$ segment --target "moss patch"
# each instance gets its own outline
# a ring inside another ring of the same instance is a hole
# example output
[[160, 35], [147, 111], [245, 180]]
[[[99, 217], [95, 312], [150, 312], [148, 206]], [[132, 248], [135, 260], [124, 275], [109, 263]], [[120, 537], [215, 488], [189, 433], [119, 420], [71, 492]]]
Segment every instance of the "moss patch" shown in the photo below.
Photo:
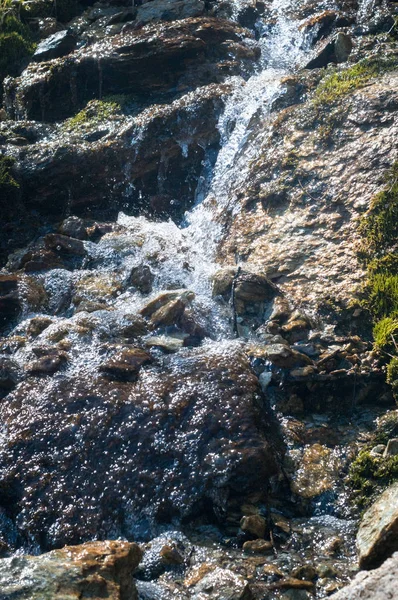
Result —
[[371, 449], [379, 444], [387, 444], [389, 440], [398, 436], [398, 411], [393, 411], [380, 419], [371, 443], [361, 450], [356, 458], [351, 465], [348, 476], [349, 485], [353, 493], [353, 497], [358, 507], [364, 509], [368, 506], [376, 499], [377, 495], [389, 485], [398, 479], [398, 456], [394, 456], [384, 457], [379, 454], [371, 455]]
[[18, 74], [24, 60], [28, 58], [34, 51], [35, 45], [29, 28], [20, 21], [15, 15], [6, 13], [4, 8], [0, 9], [0, 83], [9, 75], [14, 76]]
[[314, 98], [314, 105], [319, 106], [333, 104], [341, 98], [366, 85], [370, 79], [384, 72], [397, 68], [398, 66], [396, 59], [392, 58], [383, 59], [379, 58], [369, 58], [360, 61], [354, 65], [344, 70], [340, 71], [333, 70], [332, 72], [327, 74], [319, 84], [315, 91]]
[[122, 100], [118, 97], [110, 97], [109, 99], [99, 100], [93, 100], [88, 103], [87, 106], [73, 117], [65, 121], [63, 128], [68, 131], [78, 131], [83, 126], [94, 126], [111, 119], [119, 117], [123, 114], [122, 107]]
[[0, 198], [4, 201], [10, 201], [17, 197], [19, 188], [19, 184], [14, 177], [11, 170], [14, 163], [14, 161], [12, 158], [0, 155]]

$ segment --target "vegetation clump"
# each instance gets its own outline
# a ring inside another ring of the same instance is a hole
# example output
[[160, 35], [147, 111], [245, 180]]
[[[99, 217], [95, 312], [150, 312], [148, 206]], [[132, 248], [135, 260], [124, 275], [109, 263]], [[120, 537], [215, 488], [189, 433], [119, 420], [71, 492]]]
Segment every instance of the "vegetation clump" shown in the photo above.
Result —
[[7, 2], [0, 0], [0, 83], [9, 75], [13, 76], [17, 75], [23, 61], [27, 58], [34, 52], [35, 46], [32, 34], [28, 26], [23, 23], [10, 9]]
[[314, 103], [316, 106], [333, 104], [341, 98], [366, 85], [370, 79], [382, 73], [393, 69], [397, 67], [397, 61], [393, 58], [382, 59], [380, 58], [367, 58], [342, 71], [336, 71], [335, 69], [324, 78], [319, 84], [314, 95]]
[[83, 109], [73, 117], [66, 120], [63, 126], [66, 131], [78, 131], [83, 126], [95, 126], [106, 121], [122, 115], [122, 99], [119, 97], [110, 97], [103, 100], [90, 100], [84, 109]]
[[398, 349], [395, 345], [395, 340], [394, 336], [397, 332], [398, 314], [398, 254], [397, 250], [398, 230], [398, 162], [392, 167], [385, 180], [386, 184], [385, 188], [375, 196], [368, 212], [362, 220], [360, 229], [363, 239], [363, 245], [361, 251], [361, 256], [367, 267], [368, 275], [365, 290], [366, 297], [364, 303], [371, 313], [375, 321], [374, 336], [377, 348], [382, 350], [388, 348], [396, 353]]
[[[364, 509], [371, 504], [378, 494], [386, 487], [398, 479], [398, 456], [383, 456], [383, 454], [372, 452], [372, 448], [380, 444], [386, 445], [389, 440], [398, 436], [398, 411], [392, 411], [380, 419], [374, 436], [371, 443], [361, 450], [358, 455], [352, 463], [349, 470], [348, 479], [355, 501], [359, 508]], [[398, 373], [398, 360], [394, 359], [396, 362], [396, 369]]]
[[0, 155], [0, 197], [5, 200], [10, 200], [14, 197], [16, 197], [19, 188], [19, 184], [14, 177], [11, 170], [14, 163], [14, 161], [11, 157]]

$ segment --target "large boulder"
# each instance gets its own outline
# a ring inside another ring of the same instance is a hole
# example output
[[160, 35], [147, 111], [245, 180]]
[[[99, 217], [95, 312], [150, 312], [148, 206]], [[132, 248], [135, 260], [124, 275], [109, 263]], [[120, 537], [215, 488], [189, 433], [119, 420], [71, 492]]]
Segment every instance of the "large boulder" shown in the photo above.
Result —
[[74, 114], [90, 100], [111, 94], [131, 94], [146, 99], [161, 94], [174, 94], [224, 79], [226, 75], [239, 73], [245, 61], [254, 61], [258, 55], [256, 49], [245, 43], [243, 37], [251, 36], [250, 32], [231, 22], [207, 17], [196, 17], [165, 24], [149, 25], [137, 30], [127, 28], [123, 32], [92, 45], [75, 51], [67, 57], [29, 65], [19, 78], [9, 81], [6, 86], [6, 106], [10, 115], [39, 120], [50, 121], [61, 120]]
[[21, 556], [0, 560], [0, 598], [18, 600], [42, 600], [46, 598], [71, 600], [79, 598], [100, 598], [106, 600], [137, 600], [137, 593], [132, 576], [141, 559], [141, 551], [137, 544], [119, 541], [89, 542], [80, 546], [68, 546], [41, 556]]
[[36, 543], [45, 551], [68, 543], [79, 543], [94, 537], [105, 539], [122, 535], [134, 539], [145, 538], [156, 530], [158, 523], [170, 523], [200, 514], [224, 521], [230, 506], [240, 506], [250, 494], [264, 495], [270, 478], [279, 471], [278, 455], [284, 451], [277, 427], [262, 395], [258, 381], [243, 353], [232, 343], [205, 349], [189, 350], [163, 358], [160, 364], [142, 367], [137, 382], [120, 382], [98, 377], [91, 370], [90, 377], [30, 379], [22, 383], [1, 402], [1, 419], [8, 431], [0, 452], [0, 484], [2, 504], [27, 544]]
[[350, 585], [344, 588], [332, 596], [334, 600], [390, 600], [397, 597], [398, 565], [398, 551], [393, 556], [384, 562], [381, 567], [371, 571], [362, 571], [358, 573]]
[[357, 544], [360, 567], [366, 569], [374, 568], [380, 566], [384, 560], [390, 556], [394, 552], [398, 550], [398, 482], [385, 490], [372, 506], [365, 513], [361, 522], [357, 537]]

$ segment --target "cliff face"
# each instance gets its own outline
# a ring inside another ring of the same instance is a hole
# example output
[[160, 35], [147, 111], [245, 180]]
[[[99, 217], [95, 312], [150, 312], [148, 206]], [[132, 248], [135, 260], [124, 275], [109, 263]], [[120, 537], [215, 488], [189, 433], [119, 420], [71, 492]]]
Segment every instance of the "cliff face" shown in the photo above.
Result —
[[[0, 549], [5, 557], [21, 550], [35, 554], [100, 538], [142, 541], [145, 555], [137, 571], [139, 598], [308, 598], [332, 593], [351, 577], [355, 563], [354, 538], [358, 520], [352, 498], [365, 505], [396, 477], [395, 457], [383, 448], [396, 439], [393, 391], [386, 381], [386, 365], [396, 352], [396, 148], [398, 123], [396, 11], [391, 2], [189, 1], [0, 4], [0, 42], [11, 52], [1, 59], [0, 208], [4, 219], [0, 245]], [[389, 384], [396, 380], [394, 357], [387, 368]], [[53, 554], [37, 559], [38, 568], [51, 563]]]

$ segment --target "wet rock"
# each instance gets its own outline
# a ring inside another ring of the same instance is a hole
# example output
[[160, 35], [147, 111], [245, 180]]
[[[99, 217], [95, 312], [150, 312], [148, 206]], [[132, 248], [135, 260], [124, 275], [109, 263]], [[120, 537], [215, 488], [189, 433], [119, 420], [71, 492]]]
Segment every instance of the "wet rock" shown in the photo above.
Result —
[[242, 531], [251, 535], [258, 538], [264, 538], [265, 533], [267, 525], [265, 518], [260, 515], [249, 515], [242, 518], [240, 523], [240, 527]]
[[[109, 218], [115, 218], [119, 209], [129, 206], [133, 213], [180, 218], [194, 200], [194, 187], [192, 183], [200, 174], [206, 149], [218, 146], [219, 134], [216, 125], [226, 97], [230, 91], [230, 86], [214, 84], [186, 94], [168, 104], [164, 102], [149, 108], [143, 107], [134, 118], [121, 115], [118, 128], [111, 121], [109, 134], [96, 142], [88, 143], [83, 139], [86, 130], [95, 133], [98, 128], [98, 121], [89, 119], [79, 127], [47, 141], [45, 148], [37, 145], [29, 146], [16, 157], [21, 188], [24, 192], [24, 201], [27, 209], [34, 209], [45, 215], [47, 220], [60, 220], [67, 210], [79, 215], [92, 215], [105, 211]], [[168, 174], [162, 185], [162, 191], [174, 199], [167, 209], [163, 206], [159, 214], [151, 203], [151, 198], [159, 192], [159, 168]], [[112, 228], [111, 224], [97, 223], [92, 226], [90, 238], [95, 241]], [[186, 144], [187, 152], [182, 154], [181, 143]], [[91, 172], [97, 173], [95, 178], [85, 176]]]
[[233, 282], [237, 272], [237, 267], [227, 267], [217, 271], [213, 277], [212, 287], [213, 297], [221, 296], [228, 300], [231, 296]]
[[185, 306], [195, 298], [194, 292], [187, 290], [184, 289], [180, 290], [175, 290], [163, 292], [158, 295], [147, 303], [140, 311], [140, 313], [143, 317], [152, 318], [157, 312], [171, 303], [178, 301]]
[[388, 442], [383, 454], [383, 457], [394, 456], [398, 455], [398, 438], [393, 438], [388, 441]]
[[128, 340], [136, 339], [147, 334], [148, 332], [148, 327], [146, 322], [143, 318], [138, 315], [125, 315], [124, 319], [126, 323], [119, 324], [119, 327], [117, 331], [118, 334]]
[[168, 565], [180, 565], [184, 563], [184, 558], [175, 546], [166, 545], [162, 547], [160, 552], [160, 556], [163, 562]]
[[78, 240], [85, 240], [89, 238], [87, 231], [87, 223], [84, 219], [74, 216], [70, 216], [62, 221], [59, 228], [59, 231], [62, 235], [77, 239]]
[[21, 309], [20, 298], [18, 290], [18, 277], [15, 275], [0, 275], [0, 330], [5, 328], [17, 316]]
[[153, 539], [143, 547], [144, 552], [142, 560], [135, 573], [137, 579], [145, 581], [157, 579], [161, 575], [166, 572], [182, 574], [182, 570], [181, 566], [189, 562], [189, 555], [193, 552], [194, 548], [185, 535], [178, 531], [169, 531]]
[[30, 277], [17, 275], [0, 275], [0, 331], [6, 329], [24, 309], [29, 310], [36, 310], [42, 307], [46, 304], [48, 298], [41, 283]]
[[169, 21], [199, 16], [203, 14], [205, 10], [205, 3], [200, 0], [178, 0], [171, 3], [166, 0], [153, 0], [153, 1], [145, 3], [138, 7], [136, 21], [135, 25], [140, 25], [150, 23], [151, 21], [160, 20]]
[[57, 234], [49, 234], [45, 236], [44, 240], [46, 248], [57, 253], [81, 257], [86, 255], [86, 250], [83, 242], [79, 239], [75, 239], [71, 237], [60, 234]]
[[42, 316], [38, 316], [32, 318], [29, 323], [27, 328], [27, 332], [29, 336], [36, 337], [39, 335], [48, 327], [54, 322], [51, 318]]
[[296, 579], [305, 580], [310, 581], [316, 579], [317, 575], [317, 571], [315, 567], [311, 564], [307, 563], [294, 568], [291, 573], [291, 576]]
[[333, 489], [339, 466], [330, 449], [320, 444], [315, 444], [305, 447], [299, 466], [295, 474], [291, 489], [296, 493], [305, 498], [313, 498], [329, 490]]
[[366, 511], [361, 521], [357, 537], [357, 545], [360, 568], [369, 569], [380, 566], [382, 562], [398, 549], [398, 484], [394, 484], [385, 490], [372, 506]]
[[159, 348], [164, 351], [173, 353], [179, 351], [184, 345], [184, 338], [182, 337], [178, 338], [176, 337], [161, 335], [163, 336], [151, 336], [145, 340], [145, 346], [149, 348]]
[[77, 38], [67, 30], [63, 30], [56, 33], [39, 43], [35, 52], [32, 58], [33, 61], [40, 62], [62, 57], [72, 52], [76, 48], [77, 42]]
[[0, 403], [1, 418], [9, 430], [0, 453], [0, 478], [17, 497], [15, 516], [21, 534], [30, 536], [44, 550], [70, 542], [77, 543], [97, 536], [122, 535], [146, 539], [162, 524], [191, 519], [202, 513], [223, 522], [230, 502], [242, 504], [250, 494], [265, 495], [270, 477], [279, 471], [277, 452], [284, 452], [279, 432], [245, 355], [233, 345], [191, 350], [165, 356], [161, 369], [151, 365], [136, 383], [115, 381], [96, 376], [95, 368], [90, 368], [88, 376], [53, 379], [49, 387], [44, 377], [24, 381]]
[[165, 327], [178, 324], [185, 310], [186, 304], [183, 300], [178, 298], [169, 302], [165, 305], [161, 307], [152, 314], [150, 318], [150, 321], [153, 328]]
[[251, 592], [247, 581], [241, 576], [234, 573], [230, 570], [217, 567], [214, 571], [205, 576], [197, 585], [192, 588], [191, 593], [192, 600], [202, 600], [204, 597], [210, 600], [253, 600], [253, 596]]
[[324, 44], [315, 57], [307, 63], [306, 68], [310, 69], [326, 67], [329, 63], [341, 63], [347, 61], [348, 58], [352, 50], [353, 46], [352, 40], [350, 36], [342, 32], [339, 32], [335, 39]]
[[332, 596], [334, 600], [388, 600], [396, 596], [398, 573], [398, 553], [396, 552], [393, 556], [384, 562], [379, 568], [369, 571], [362, 571], [358, 573], [350, 584]]
[[141, 293], [146, 294], [150, 293], [152, 290], [152, 286], [154, 279], [154, 275], [148, 265], [138, 265], [132, 269], [128, 277], [128, 284], [132, 285], [138, 289]]
[[[147, 94], [151, 92], [171, 92], [177, 87], [182, 91], [194, 82], [196, 86], [220, 81], [226, 74], [232, 74], [240, 70], [240, 62], [231, 60], [237, 51], [248, 60], [254, 60], [257, 54], [241, 40], [250, 33], [229, 21], [197, 17], [163, 25], [148, 26], [135, 31], [127, 31], [76, 51], [66, 59], [58, 59], [37, 65], [31, 64], [18, 80], [8, 84], [8, 107], [12, 104], [11, 97], [17, 97], [17, 111], [28, 118], [50, 121], [65, 119], [78, 111], [90, 100], [97, 97], [100, 87], [104, 96], [108, 94]], [[97, 56], [101, 56], [101, 69], [99, 69]], [[75, 94], [70, 93], [70, 85], [74, 86]]]
[[106, 273], [88, 273], [79, 278], [76, 282], [74, 286], [73, 304], [77, 306], [84, 302], [94, 302], [103, 304], [107, 304], [113, 301], [122, 290], [122, 286], [121, 282], [116, 275], [104, 272]]
[[277, 582], [270, 584], [269, 587], [270, 590], [284, 589], [307, 590], [314, 590], [314, 584], [312, 581], [308, 581], [300, 579], [297, 579], [293, 577], [286, 577]]
[[124, 348], [115, 354], [106, 362], [100, 365], [100, 371], [107, 375], [109, 377], [126, 381], [135, 381], [142, 366], [151, 362], [153, 362], [151, 356], [141, 348]]
[[7, 393], [16, 386], [16, 385], [21, 379], [21, 372], [18, 363], [7, 357], [0, 357], [0, 393]]
[[254, 273], [246, 272], [240, 272], [236, 277], [234, 291], [237, 313], [239, 314], [245, 310], [245, 305], [248, 303], [260, 303], [271, 300], [280, 293], [277, 287], [269, 280], [265, 276]]
[[284, 575], [280, 568], [279, 568], [275, 565], [271, 563], [270, 563], [263, 565], [263, 573], [268, 577], [283, 577]]
[[70, 546], [39, 556], [21, 556], [0, 560], [0, 580], [1, 594], [5, 597], [17, 600], [40, 600], [59, 597], [75, 598], [82, 597], [101, 598], [111, 600], [137, 600], [137, 594], [132, 575], [141, 558], [141, 552], [137, 544], [119, 541], [107, 541], [103, 542], [92, 542], [79, 546]]
[[288, 345], [282, 344], [270, 344], [265, 347], [264, 352], [264, 357], [271, 361], [275, 366], [283, 368], [304, 367], [312, 364], [311, 359], [307, 356], [291, 349]]
[[263, 539], [258, 539], [254, 540], [250, 540], [246, 541], [243, 545], [243, 550], [248, 553], [259, 554], [269, 554], [273, 552], [273, 546], [271, 542]]
[[51, 375], [60, 370], [67, 361], [67, 356], [64, 352], [55, 350], [48, 350], [45, 355], [40, 357], [36, 360], [29, 363], [25, 366], [25, 369], [29, 375]]

